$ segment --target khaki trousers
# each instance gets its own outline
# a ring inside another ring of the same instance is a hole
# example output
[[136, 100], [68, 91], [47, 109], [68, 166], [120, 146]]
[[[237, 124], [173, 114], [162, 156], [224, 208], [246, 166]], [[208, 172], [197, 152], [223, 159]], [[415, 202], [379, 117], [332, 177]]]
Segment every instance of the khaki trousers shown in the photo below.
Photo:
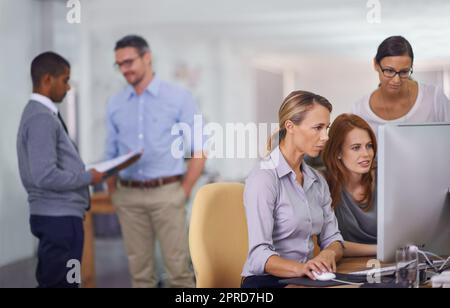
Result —
[[190, 268], [185, 205], [186, 199], [185, 194], [180, 182], [176, 182], [155, 188], [142, 189], [136, 188], [120, 187], [112, 196], [113, 203], [116, 208], [121, 227], [127, 253], [133, 288], [155, 288], [157, 284], [154, 267], [154, 256], [155, 238], [159, 241], [168, 277], [169, 287], [175, 287], [184, 288], [195, 287], [194, 276]]

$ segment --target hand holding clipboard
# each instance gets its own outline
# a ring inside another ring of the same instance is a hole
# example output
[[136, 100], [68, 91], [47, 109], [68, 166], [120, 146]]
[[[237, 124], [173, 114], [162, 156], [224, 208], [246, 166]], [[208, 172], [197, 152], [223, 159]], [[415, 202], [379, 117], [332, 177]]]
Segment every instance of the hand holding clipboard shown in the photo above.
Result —
[[140, 159], [143, 154], [143, 150], [139, 151], [134, 151], [129, 153], [125, 155], [120, 156], [114, 159], [87, 166], [87, 170], [93, 169], [104, 174], [103, 179], [111, 176], [128, 167], [136, 162]]

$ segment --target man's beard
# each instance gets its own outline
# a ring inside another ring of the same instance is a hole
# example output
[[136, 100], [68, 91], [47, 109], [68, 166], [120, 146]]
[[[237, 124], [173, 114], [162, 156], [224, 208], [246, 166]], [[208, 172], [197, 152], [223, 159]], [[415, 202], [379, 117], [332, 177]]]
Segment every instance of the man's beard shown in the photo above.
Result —
[[137, 77], [135, 81], [131, 83], [132, 86], [136, 86], [140, 84], [145, 77], [145, 73], [141, 75], [142, 76]]

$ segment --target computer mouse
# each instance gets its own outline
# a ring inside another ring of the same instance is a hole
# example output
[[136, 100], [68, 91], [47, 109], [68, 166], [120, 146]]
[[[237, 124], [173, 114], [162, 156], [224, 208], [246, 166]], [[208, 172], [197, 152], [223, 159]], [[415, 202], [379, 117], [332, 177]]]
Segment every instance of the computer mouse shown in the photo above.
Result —
[[313, 272], [314, 277], [318, 280], [321, 281], [328, 281], [336, 278], [336, 275], [334, 273], [330, 272], [326, 272], [319, 274], [315, 272]]

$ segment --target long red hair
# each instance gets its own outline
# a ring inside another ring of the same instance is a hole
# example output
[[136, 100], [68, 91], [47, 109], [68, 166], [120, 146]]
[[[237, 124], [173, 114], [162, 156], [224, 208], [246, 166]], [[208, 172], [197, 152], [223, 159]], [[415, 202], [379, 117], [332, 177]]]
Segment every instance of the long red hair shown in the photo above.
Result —
[[[376, 137], [372, 129], [366, 121], [357, 115], [351, 114], [340, 114], [334, 121], [329, 130], [329, 139], [322, 154], [322, 159], [326, 168], [325, 176], [329, 185], [332, 201], [332, 208], [335, 208], [341, 201], [341, 194], [345, 183], [349, 182], [349, 176], [350, 172], [338, 158], [342, 150], [346, 138], [349, 132], [356, 128], [362, 129], [368, 132], [373, 145], [374, 154], [374, 158], [376, 157], [377, 149]], [[363, 200], [368, 200], [368, 206], [363, 209], [367, 211], [372, 207], [372, 199], [374, 192], [374, 178], [371, 171], [363, 175], [362, 182], [365, 192]], [[372, 159], [371, 170], [374, 169], [375, 159]]]

